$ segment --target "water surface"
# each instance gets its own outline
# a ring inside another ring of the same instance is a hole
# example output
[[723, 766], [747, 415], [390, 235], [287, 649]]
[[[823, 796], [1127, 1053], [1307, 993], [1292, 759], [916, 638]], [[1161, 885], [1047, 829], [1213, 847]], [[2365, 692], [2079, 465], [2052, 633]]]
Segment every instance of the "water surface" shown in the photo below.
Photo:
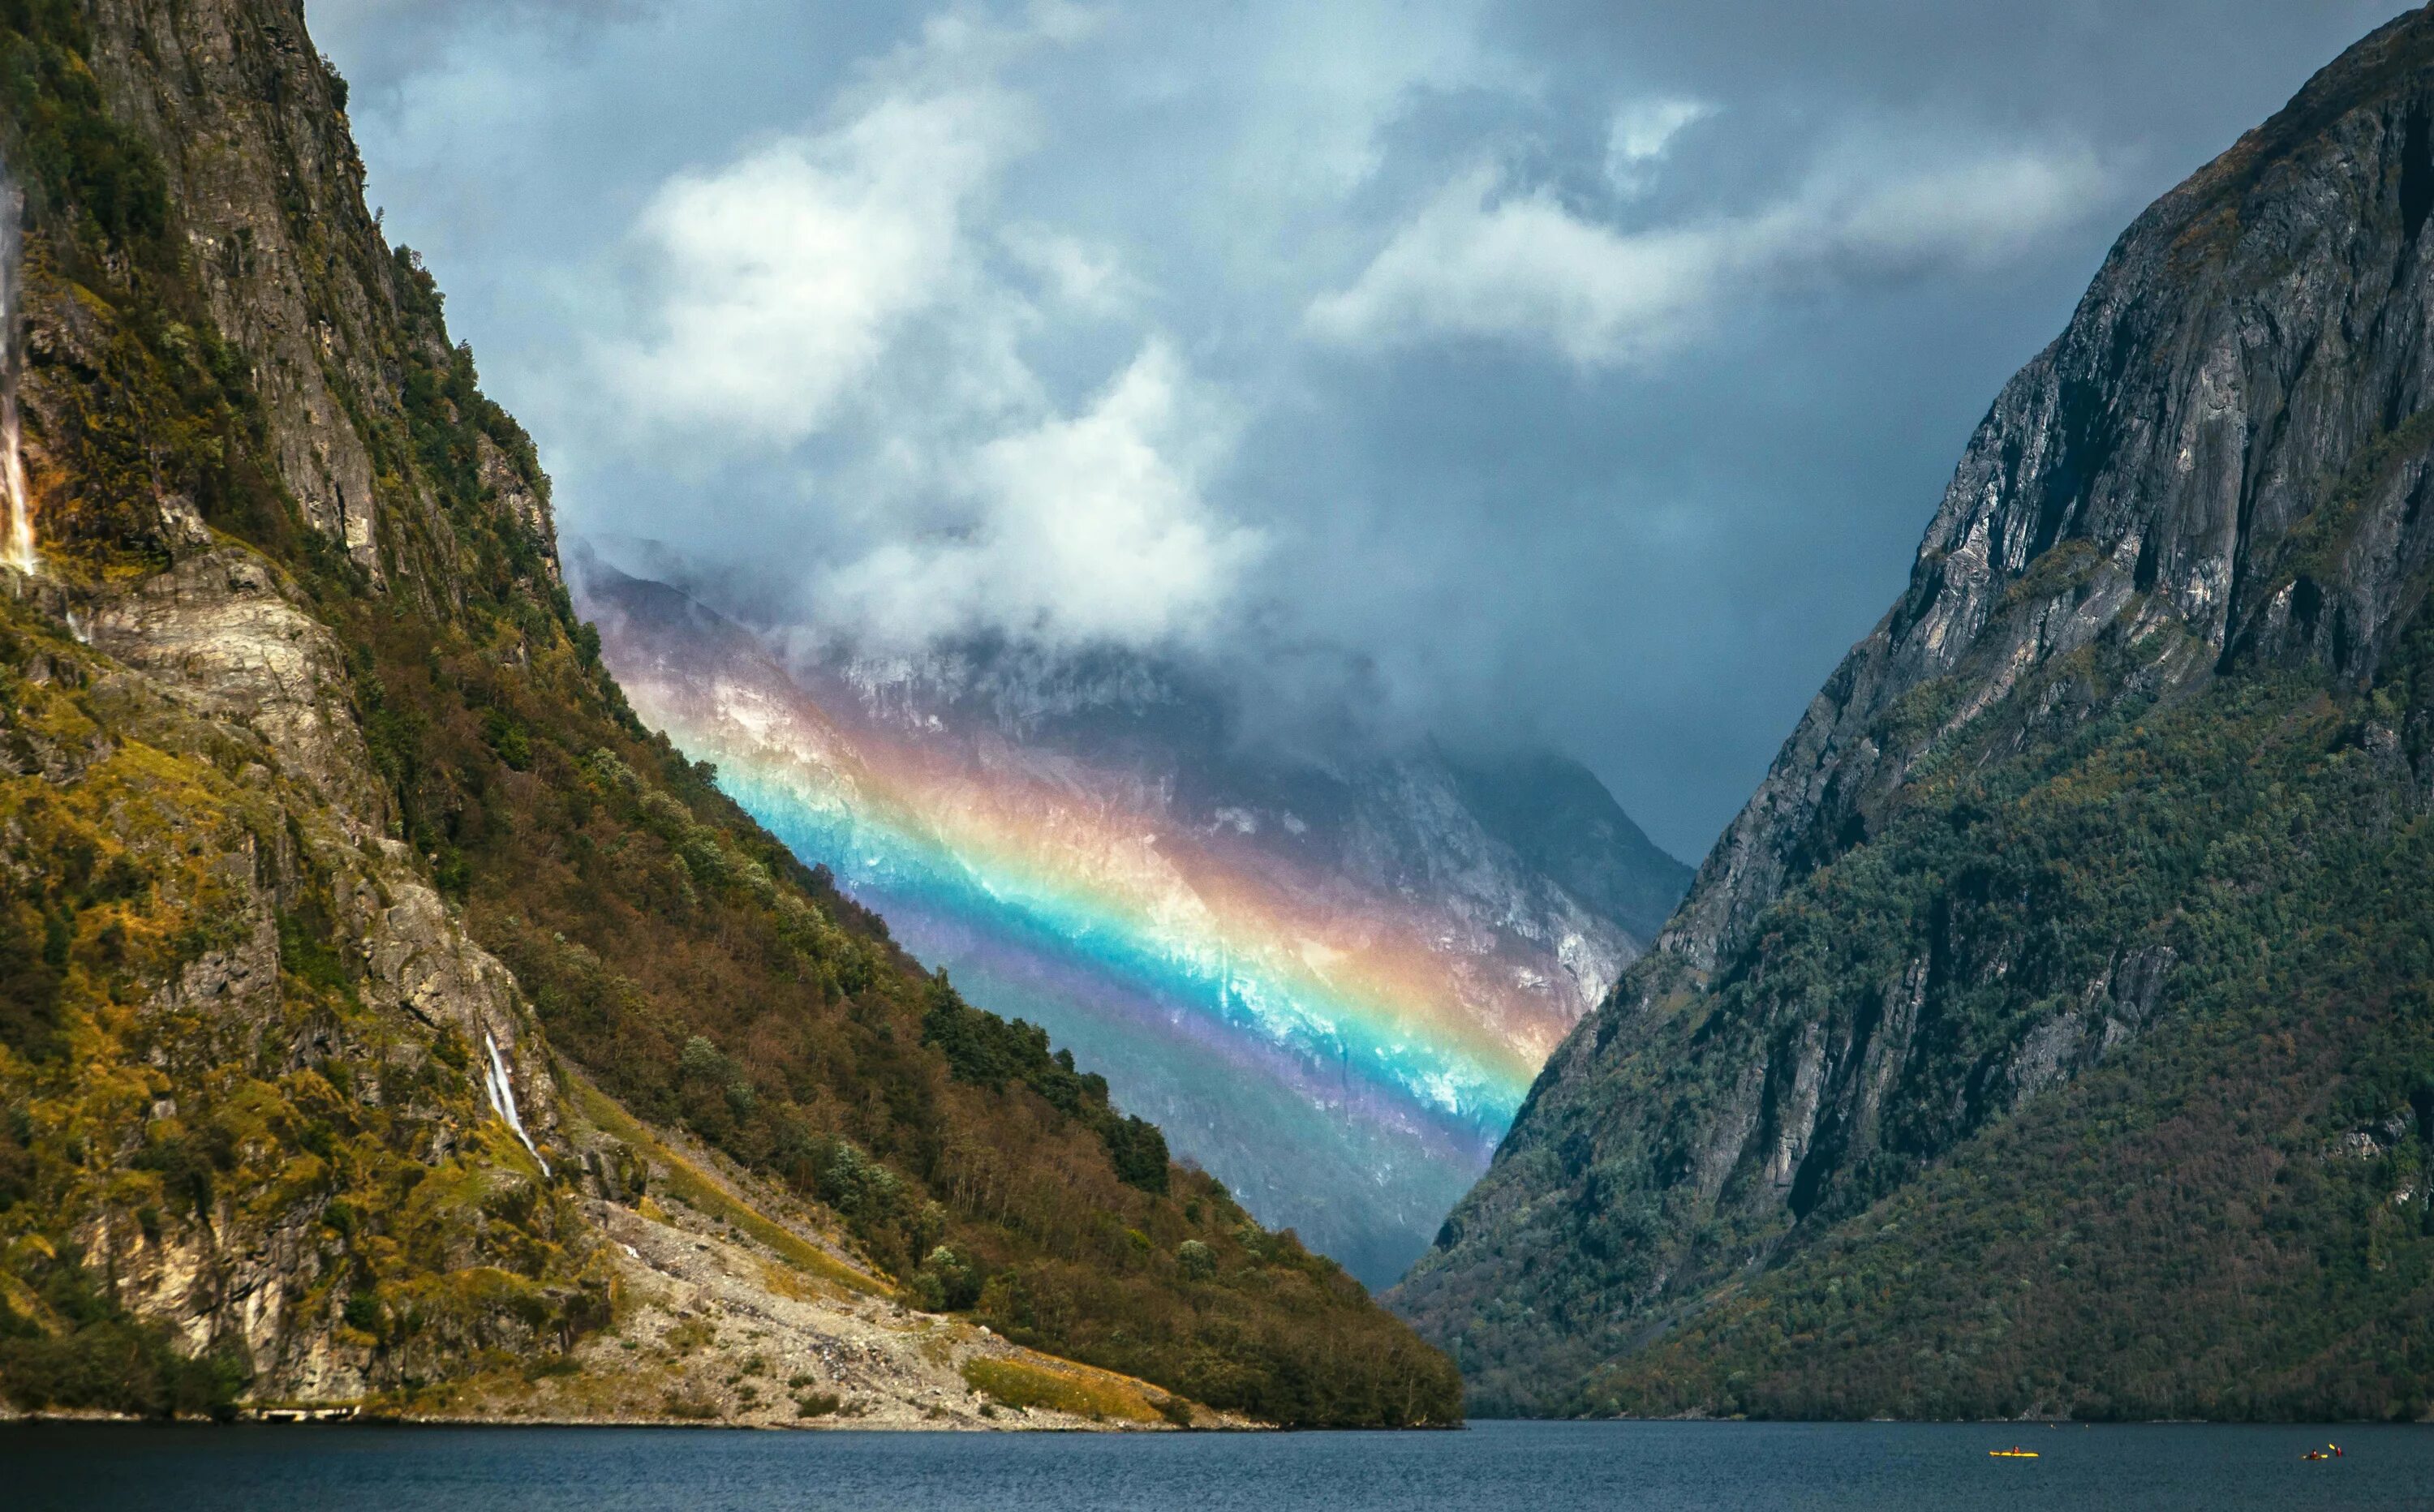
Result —
[[[323, 1425], [149, 1428], [82, 1425], [0, 1426], [0, 1507], [256, 1512], [516, 1509], [865, 1512], [1283, 1512], [1456, 1507], [1467, 1512], [1635, 1512], [1638, 1509], [2061, 1509], [2434, 1508], [2434, 1429], [1628, 1423], [1485, 1423], [1459, 1433], [1241, 1435], [990, 1435], [620, 1429], [446, 1429]], [[2041, 1453], [2036, 1460], [1991, 1460], [1985, 1451], [2015, 1442]], [[2311, 1464], [2299, 1456], [2329, 1439], [2342, 1444], [2344, 1458]]]

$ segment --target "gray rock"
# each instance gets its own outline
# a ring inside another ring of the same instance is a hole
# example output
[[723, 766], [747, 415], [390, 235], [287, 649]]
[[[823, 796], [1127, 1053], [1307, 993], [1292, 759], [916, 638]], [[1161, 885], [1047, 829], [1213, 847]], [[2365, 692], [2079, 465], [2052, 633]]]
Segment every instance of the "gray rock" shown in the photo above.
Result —
[[[1854, 1015], [1796, 995], [1771, 999], [1764, 1019], [1689, 1034], [1726, 982], [1762, 982], [1776, 964], [1759, 932], [1770, 909], [1868, 841], [1912, 791], [1921, 762], [1962, 734], [2007, 753], [2048, 747], [2115, 708], [2189, 699], [2231, 670], [2285, 669], [2340, 688], [2363, 688], [2417, 612], [2434, 546], [2434, 248], [2425, 232], [2434, 195], [2434, 16], [2420, 10], [2389, 25], [2317, 76], [2283, 111], [2148, 210], [2117, 242], [2062, 336], [2009, 382], [1976, 433], [1924, 536], [1904, 595], [1831, 675], [1646, 956], [1551, 1059], [1490, 1171], [1390, 1302], [1497, 1382], [1490, 1401], [1506, 1408], [1558, 1399], [1597, 1361], [1632, 1348], [1665, 1309], [1703, 1305], [1644, 1274], [1671, 1275], [1698, 1226], [1724, 1215], [1787, 1244], [1874, 1149], [1881, 1110], [1946, 1088], [1941, 1111], [1913, 1116], [1907, 1159], [1926, 1160], [2136, 1037], [2169, 1003], [2177, 956], [2155, 941], [2124, 940], [2100, 979], [2040, 998], [1984, 1063], [1957, 1065], [1915, 1036], [1940, 999], [2037, 967], [2025, 913], [2007, 937], [1947, 938], [1877, 989], [1880, 1008]], [[2397, 812], [2424, 801], [2398, 731], [2363, 738], [2389, 774]], [[1616, 1215], [1637, 1214], [1626, 1251], [1652, 1257], [1637, 1269], [1599, 1250]], [[2107, 680], [2076, 670], [2096, 654], [2123, 671]]]

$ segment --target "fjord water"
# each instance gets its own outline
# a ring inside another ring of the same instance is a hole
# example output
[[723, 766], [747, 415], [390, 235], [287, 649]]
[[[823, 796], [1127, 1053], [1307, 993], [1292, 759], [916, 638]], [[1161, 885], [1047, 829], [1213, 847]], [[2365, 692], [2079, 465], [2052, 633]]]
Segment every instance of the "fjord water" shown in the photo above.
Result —
[[[60, 1508], [257, 1512], [524, 1509], [863, 1512], [1362, 1511], [1438, 1507], [1557, 1512], [1688, 1508], [1903, 1512], [1982, 1503], [2009, 1509], [2434, 1508], [2434, 1428], [1486, 1422], [1458, 1433], [1038, 1436], [619, 1429], [469, 1429], [244, 1426], [223, 1429], [49, 1425], [0, 1430], [0, 1505], [33, 1512]], [[2040, 1452], [2035, 1460], [1991, 1460], [1986, 1451], [2014, 1443]], [[2330, 1439], [2345, 1456], [2311, 1464], [2300, 1456]]]

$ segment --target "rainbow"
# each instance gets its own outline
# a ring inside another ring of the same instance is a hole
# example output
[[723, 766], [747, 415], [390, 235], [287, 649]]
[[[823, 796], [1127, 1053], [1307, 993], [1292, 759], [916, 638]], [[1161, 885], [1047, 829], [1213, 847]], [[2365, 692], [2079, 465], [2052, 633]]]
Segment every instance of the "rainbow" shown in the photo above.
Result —
[[807, 862], [824, 864], [923, 961], [944, 966], [969, 1001], [1036, 1022], [1109, 1079], [1120, 1104], [1165, 1125], [1174, 1147], [1227, 1181], [1264, 1220], [1290, 1224], [1371, 1279], [1392, 1279], [1480, 1171], [1574, 1013], [1519, 963], [1449, 949], [1412, 907], [1300, 869], [1236, 833], [1191, 828], [1149, 804], [1125, 801], [1123, 781], [1015, 746], [960, 738], [929, 739], [836, 719], [764, 658], [634, 635], [607, 620], [611, 659], [638, 712], [693, 757], [716, 763], [720, 787]]

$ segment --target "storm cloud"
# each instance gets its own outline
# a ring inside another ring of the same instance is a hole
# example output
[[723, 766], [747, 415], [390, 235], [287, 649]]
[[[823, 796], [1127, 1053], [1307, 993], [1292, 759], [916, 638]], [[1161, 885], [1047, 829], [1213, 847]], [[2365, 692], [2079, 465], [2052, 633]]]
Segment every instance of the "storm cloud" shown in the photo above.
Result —
[[2390, 0], [2272, 0], [1610, 4], [1552, 0], [1172, 6], [315, 0], [308, 20], [352, 85], [351, 114], [391, 235], [423, 251], [492, 391], [535, 432], [569, 536], [663, 542], [727, 609], [796, 637], [906, 643], [983, 633], [1056, 649], [1137, 645], [1217, 664], [1274, 724], [1551, 743], [1589, 763], [1661, 842], [1694, 858], [1747, 792], [1823, 676], [1892, 599], [1953, 460], [2001, 381], [2054, 333], [2120, 226], [2398, 7]]

